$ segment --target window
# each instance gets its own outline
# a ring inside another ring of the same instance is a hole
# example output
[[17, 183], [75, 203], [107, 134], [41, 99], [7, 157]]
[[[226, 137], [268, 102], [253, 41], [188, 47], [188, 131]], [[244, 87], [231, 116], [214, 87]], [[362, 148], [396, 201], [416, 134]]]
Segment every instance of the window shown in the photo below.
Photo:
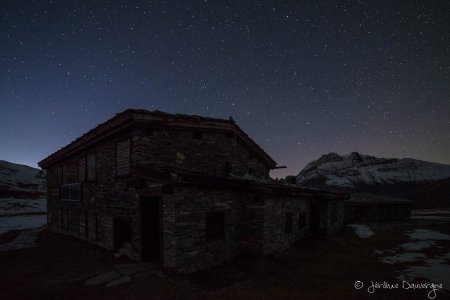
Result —
[[288, 234], [292, 233], [293, 231], [293, 214], [291, 212], [287, 212], [285, 218], [285, 233]]
[[85, 238], [88, 239], [89, 239], [89, 221], [88, 214], [89, 213], [85, 212]]
[[229, 174], [231, 171], [231, 162], [227, 161], [225, 163], [225, 174]]
[[254, 169], [250, 167], [248, 169], [248, 174], [253, 175], [254, 173]]
[[331, 224], [335, 224], [337, 221], [337, 212], [338, 210], [337, 205], [338, 204], [334, 203], [332, 204], [331, 205], [330, 218], [330, 222]]
[[79, 160], [78, 166], [79, 176], [79, 182], [84, 182], [86, 179], [86, 157], [81, 157]]
[[207, 212], [206, 215], [206, 240], [208, 241], [219, 240], [223, 240], [225, 237], [225, 211], [215, 211], [213, 212]]
[[60, 188], [60, 196], [62, 200], [73, 201], [80, 201], [81, 199], [81, 184], [79, 183], [73, 183], [75, 184], [70, 184], [62, 185]]
[[126, 176], [130, 174], [131, 151], [131, 139], [127, 139], [120, 142], [116, 143], [116, 175], [117, 177]]
[[302, 229], [307, 226], [306, 221], [306, 213], [304, 212], [302, 212], [298, 214], [298, 229]]
[[87, 173], [86, 171], [88, 181], [95, 181], [96, 179], [96, 157], [95, 153], [91, 153], [86, 156], [87, 163]]
[[97, 241], [98, 233], [98, 226], [99, 220], [96, 213], [88, 213], [90, 212], [87, 213], [86, 226], [87, 227], [86, 232], [87, 237], [88, 239]]
[[194, 138], [198, 140], [201, 140], [203, 137], [203, 133], [200, 131], [195, 131], [194, 134]]
[[57, 167], [57, 185], [59, 186], [63, 184], [63, 168], [61, 165]]
[[68, 167], [65, 163], [62, 167], [62, 184], [64, 184], [68, 183]]
[[399, 206], [395, 205], [397, 206], [394, 206], [394, 214], [395, 216], [399, 216], [400, 214], [400, 210]]
[[129, 222], [120, 218], [115, 218], [114, 221], [114, 230], [113, 234], [114, 242], [114, 246], [116, 249], [120, 248], [126, 243], [132, 243], [132, 231], [131, 226]]
[[57, 217], [60, 229], [61, 228], [63, 228], [63, 222], [64, 224], [63, 215], [63, 211], [62, 209], [58, 209], [57, 212]]

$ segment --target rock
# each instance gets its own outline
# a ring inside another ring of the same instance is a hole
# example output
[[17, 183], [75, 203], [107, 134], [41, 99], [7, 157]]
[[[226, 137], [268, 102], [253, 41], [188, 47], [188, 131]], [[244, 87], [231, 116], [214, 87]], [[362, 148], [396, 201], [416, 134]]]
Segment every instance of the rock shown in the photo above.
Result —
[[125, 276], [123, 277], [122, 277], [116, 280], [110, 282], [106, 284], [106, 287], [110, 287], [120, 285], [131, 281], [131, 277], [129, 276]]
[[115, 269], [118, 272], [124, 275], [131, 275], [139, 272], [146, 271], [150, 269], [149, 266], [140, 264], [132, 264], [128, 265], [116, 266]]
[[111, 271], [104, 273], [92, 278], [85, 281], [84, 285], [87, 286], [96, 286], [115, 280], [121, 277], [122, 275], [119, 273], [115, 271]]
[[133, 275], [134, 278], [142, 278], [151, 277], [157, 275], [157, 271], [155, 270], [148, 270], [146, 271], [140, 272]]

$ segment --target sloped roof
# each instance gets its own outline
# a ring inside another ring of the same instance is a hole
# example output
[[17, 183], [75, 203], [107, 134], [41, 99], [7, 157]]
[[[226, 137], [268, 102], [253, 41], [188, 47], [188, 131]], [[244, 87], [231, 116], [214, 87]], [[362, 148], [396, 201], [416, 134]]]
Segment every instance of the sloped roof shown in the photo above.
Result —
[[39, 166], [45, 168], [97, 142], [109, 136], [134, 124], [147, 124], [155, 126], [196, 129], [197, 130], [205, 129], [227, 131], [235, 134], [236, 138], [243, 142], [248, 148], [252, 149], [255, 154], [262, 159], [265, 164], [272, 169], [276, 167], [276, 162], [258, 145], [230, 118], [230, 120], [193, 115], [179, 114], [172, 114], [159, 111], [152, 111], [141, 109], [129, 109], [117, 114], [112, 118], [98, 125], [70, 143], [39, 162]]
[[351, 193], [349, 200], [346, 201], [346, 205], [364, 205], [387, 204], [412, 204], [415, 202], [414, 201], [406, 199], [399, 198], [376, 194], [368, 193]]
[[[268, 194], [292, 197], [301, 197], [332, 200], [346, 200], [350, 197], [348, 193], [337, 191], [330, 191], [311, 188], [300, 187], [293, 185], [289, 185], [277, 184], [269, 182], [266, 183], [257, 181], [220, 175], [208, 174], [204, 173], [173, 168], [163, 168], [155, 166], [151, 164], [143, 164], [136, 175], [137, 178], [143, 179], [147, 179], [153, 182], [157, 182], [168, 185], [193, 186], [209, 187], [214, 188], [236, 189], [246, 191], [253, 191], [262, 194]], [[132, 180], [128, 183], [131, 185], [136, 184], [140, 186], [142, 182], [134, 182]], [[150, 190], [146, 186], [142, 191]]]

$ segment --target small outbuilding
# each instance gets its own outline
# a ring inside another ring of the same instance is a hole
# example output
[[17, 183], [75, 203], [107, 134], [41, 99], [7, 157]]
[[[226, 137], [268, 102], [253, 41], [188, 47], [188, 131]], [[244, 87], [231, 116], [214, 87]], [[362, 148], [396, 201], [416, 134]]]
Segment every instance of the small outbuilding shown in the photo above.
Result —
[[344, 202], [345, 210], [345, 222], [348, 223], [364, 221], [372, 222], [393, 221], [401, 221], [408, 220], [411, 215], [411, 209], [414, 203], [414, 201], [381, 195], [366, 193], [352, 193], [349, 199]]

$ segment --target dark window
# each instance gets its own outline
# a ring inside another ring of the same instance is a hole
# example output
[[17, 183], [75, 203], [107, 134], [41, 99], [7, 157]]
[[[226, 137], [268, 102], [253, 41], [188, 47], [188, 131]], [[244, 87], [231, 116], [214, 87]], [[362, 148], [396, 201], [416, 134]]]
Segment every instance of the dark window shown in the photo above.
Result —
[[395, 216], [399, 216], [400, 214], [400, 210], [399, 206], [394, 206], [394, 214]]
[[87, 233], [90, 240], [94, 240], [97, 241], [98, 233], [98, 221], [99, 221], [96, 213], [88, 213], [87, 217], [88, 217], [87, 221], [86, 221], [88, 224], [88, 233]]
[[62, 200], [75, 201], [80, 201], [81, 199], [81, 184], [79, 183], [73, 183], [75, 184], [70, 184], [62, 185], [60, 188], [60, 196]]
[[130, 139], [126, 139], [116, 144], [116, 176], [120, 177], [121, 176], [126, 176], [130, 174], [131, 151], [131, 141]]
[[225, 136], [227, 138], [231, 138], [234, 136], [230, 133], [226, 133]]
[[65, 210], [61, 209], [61, 228], [64, 229], [65, 229], [65, 220], [64, 216], [65, 214]]
[[225, 174], [229, 174], [231, 171], [231, 162], [227, 161], [225, 163]]
[[330, 219], [330, 223], [332, 224], [335, 224], [337, 221], [337, 215], [338, 211], [337, 204], [333, 203], [332, 205], [331, 203]]
[[132, 241], [132, 231], [130, 223], [120, 218], [116, 218], [114, 221], [114, 244], [115, 248], [121, 248], [124, 244], [125, 243], [131, 243]]
[[88, 214], [89, 213], [85, 212], [85, 235], [86, 239], [89, 239], [89, 221]]
[[79, 230], [79, 223], [78, 212], [74, 210], [68, 210], [67, 212], [68, 226], [67, 228], [70, 232], [78, 234]]
[[302, 228], [306, 227], [307, 223], [306, 222], [306, 213], [304, 212], [302, 212], [298, 214], [298, 229], [302, 229]]
[[64, 184], [68, 183], [68, 167], [65, 163], [62, 167], [62, 183]]
[[79, 182], [84, 182], [86, 179], [86, 157], [81, 157], [79, 160], [78, 168], [79, 174]]
[[207, 241], [216, 240], [223, 240], [225, 236], [225, 211], [215, 211], [213, 212], [207, 212], [206, 215], [206, 239]]
[[288, 234], [292, 233], [293, 231], [293, 215], [290, 211], [289, 213], [286, 213], [285, 220], [285, 233]]
[[57, 169], [57, 185], [59, 186], [63, 184], [63, 168], [62, 166], [58, 166]]
[[200, 131], [195, 131], [194, 134], [194, 138], [198, 140], [202, 139], [203, 137], [203, 133]]
[[96, 179], [96, 157], [95, 153], [91, 153], [87, 155], [87, 180], [90, 181], [95, 181]]
[[248, 167], [248, 173], [252, 175], [254, 173], [254, 169], [250, 167], [249, 169]]

